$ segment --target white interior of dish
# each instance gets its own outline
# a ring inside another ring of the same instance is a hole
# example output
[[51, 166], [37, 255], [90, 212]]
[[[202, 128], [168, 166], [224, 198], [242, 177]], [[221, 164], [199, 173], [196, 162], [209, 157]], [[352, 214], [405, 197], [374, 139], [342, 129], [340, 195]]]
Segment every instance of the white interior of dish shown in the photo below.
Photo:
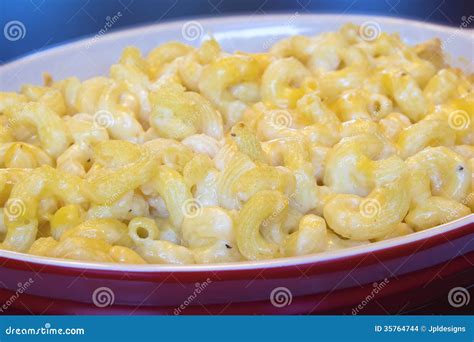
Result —
[[[306, 15], [293, 13], [267, 16], [236, 16], [213, 19], [193, 19], [203, 30], [201, 37], [193, 41], [185, 40], [182, 33], [183, 26], [192, 20], [152, 25], [120, 31], [97, 38], [92, 37], [69, 44], [56, 47], [25, 57], [0, 67], [0, 90], [5, 91], [18, 91], [23, 83], [42, 84], [42, 72], [48, 71], [56, 80], [75, 75], [82, 79], [94, 76], [107, 74], [110, 65], [117, 61], [123, 48], [130, 45], [138, 46], [145, 54], [158, 45], [171, 40], [178, 40], [196, 46], [209, 34], [213, 35], [226, 51], [232, 52], [238, 50], [253, 52], [263, 51], [266, 47], [287, 36], [296, 34], [313, 35], [321, 32], [337, 30], [343, 24], [349, 22], [361, 24], [368, 21], [375, 22], [383, 31], [399, 33], [405, 42], [413, 44], [439, 37], [448, 54], [450, 63], [473, 73], [473, 65], [468, 63], [474, 59], [472, 47], [474, 42], [473, 34], [466, 29], [447, 27], [409, 20], [382, 17], [345, 15]], [[312, 255], [264, 261], [223, 264], [189, 265], [180, 266], [172, 265], [129, 265], [98, 263], [86, 263], [68, 260], [53, 259], [6, 251], [0, 251], [1, 256], [23, 261], [52, 265], [83, 268], [146, 272], [167, 271], [185, 272], [194, 271], [228, 270], [276, 267], [298, 265], [341, 258], [352, 255], [372, 252], [431, 237], [438, 234], [454, 230], [474, 221], [474, 213], [464, 218], [431, 229], [406, 236], [358, 247]]]

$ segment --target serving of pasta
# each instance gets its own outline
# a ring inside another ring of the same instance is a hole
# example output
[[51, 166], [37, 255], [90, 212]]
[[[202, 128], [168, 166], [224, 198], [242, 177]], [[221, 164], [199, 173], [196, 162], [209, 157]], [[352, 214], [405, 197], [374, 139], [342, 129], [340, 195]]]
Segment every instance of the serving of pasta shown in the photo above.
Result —
[[18, 93], [0, 91], [0, 249], [47, 257], [85, 261], [136, 264], [200, 264], [251, 261], [312, 254], [373, 243], [427, 229], [473, 214], [474, 208], [474, 76], [445, 64], [439, 39], [412, 46], [403, 43], [397, 34], [382, 33], [376, 37], [365, 37], [359, 26], [347, 24], [338, 31], [312, 36], [293, 36], [278, 42], [265, 53], [224, 52], [212, 37], [197, 48], [178, 42], [165, 43], [143, 56], [137, 48], [127, 46], [107, 77], [99, 76], [81, 81], [76, 76], [57, 81], [44, 73], [44, 86], [25, 84]]

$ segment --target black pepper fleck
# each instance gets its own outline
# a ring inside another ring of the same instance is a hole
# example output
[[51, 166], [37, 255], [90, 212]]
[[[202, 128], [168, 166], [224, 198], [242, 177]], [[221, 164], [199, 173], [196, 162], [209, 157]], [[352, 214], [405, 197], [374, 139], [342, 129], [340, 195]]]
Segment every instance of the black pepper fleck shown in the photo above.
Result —
[[225, 243], [226, 248], [231, 249], [233, 248], [229, 245], [227, 244], [226, 244]]

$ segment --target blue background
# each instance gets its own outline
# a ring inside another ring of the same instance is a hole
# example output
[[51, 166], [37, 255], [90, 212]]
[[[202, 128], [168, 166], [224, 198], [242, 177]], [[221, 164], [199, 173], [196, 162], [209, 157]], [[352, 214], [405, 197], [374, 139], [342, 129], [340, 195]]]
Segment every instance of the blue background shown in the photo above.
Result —
[[[103, 28], [108, 16], [112, 17], [120, 10], [122, 16], [109, 32], [136, 25], [161, 22], [180, 18], [202, 16], [219, 16], [246, 13], [255, 13], [260, 14], [280, 12], [296, 12], [300, 13], [319, 12], [370, 14], [411, 18], [454, 26], [460, 26], [462, 16], [474, 15], [474, 0], [332, 0], [328, 1], [314, 0], [298, 0], [294, 1], [274, 0], [132, 0], [0, 0], [0, 63], [4, 63], [17, 57], [84, 36], [94, 35]], [[26, 31], [24, 38], [16, 41], [8, 41], [3, 33], [5, 24], [13, 20], [18, 20], [24, 24]]]
[[[0, 338], [1, 342], [18, 341], [101, 341], [118, 341], [205, 342], [223, 341], [230, 342], [294, 342], [345, 342], [349, 341], [418, 342], [473, 342], [474, 317], [448, 316], [444, 317], [428, 316], [393, 316], [389, 317], [375, 316], [227, 316], [186, 317], [176, 316], [117, 316], [113, 317], [79, 316], [37, 316], [33, 317], [5, 316], [0, 321]], [[7, 334], [9, 328], [43, 328], [47, 323], [53, 329], [80, 328], [85, 329], [85, 335], [67, 336], [38, 335], [22, 336]], [[384, 330], [383, 326], [417, 326], [419, 331], [391, 332], [375, 332], [374, 325], [379, 325]], [[466, 327], [466, 333], [430, 333], [431, 326]]]

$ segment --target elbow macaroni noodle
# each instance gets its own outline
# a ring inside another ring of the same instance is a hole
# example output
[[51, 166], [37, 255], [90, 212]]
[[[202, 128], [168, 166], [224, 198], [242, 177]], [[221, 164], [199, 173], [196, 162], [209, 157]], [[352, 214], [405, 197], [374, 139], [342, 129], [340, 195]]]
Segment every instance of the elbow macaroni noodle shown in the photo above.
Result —
[[295, 36], [279, 41], [266, 53], [224, 53], [215, 39], [207, 40], [198, 49], [178, 42], [166, 43], [143, 57], [137, 48], [126, 47], [118, 63], [111, 67], [109, 77], [97, 77], [82, 81], [74, 77], [56, 81], [46, 74], [44, 86], [24, 85], [18, 93], [0, 92], [0, 249], [48, 257], [87, 261], [138, 264], [183, 264], [233, 262], [305, 255], [372, 243], [420, 231], [472, 214], [474, 207], [474, 77], [443, 63], [439, 39], [414, 46], [405, 45], [396, 34], [383, 33], [365, 40], [357, 25], [347, 24], [338, 31], [311, 37]]

